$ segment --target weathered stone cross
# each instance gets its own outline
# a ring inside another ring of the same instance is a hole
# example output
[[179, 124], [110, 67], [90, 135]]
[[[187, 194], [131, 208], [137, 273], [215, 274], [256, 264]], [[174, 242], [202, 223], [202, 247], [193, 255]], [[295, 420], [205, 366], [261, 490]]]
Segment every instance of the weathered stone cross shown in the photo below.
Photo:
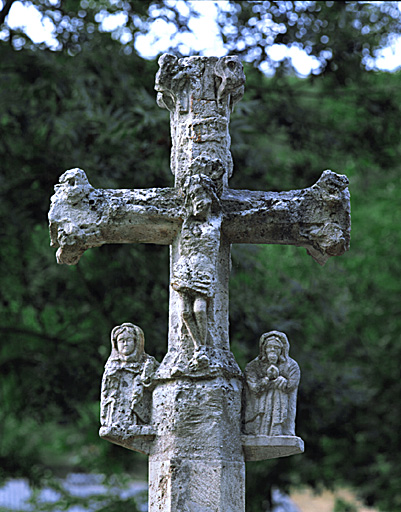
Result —
[[160, 68], [156, 78], [157, 104], [171, 112], [172, 151], [171, 170], [175, 177], [175, 188], [131, 190], [96, 190], [89, 183], [84, 172], [78, 169], [69, 170], [60, 177], [49, 214], [52, 246], [58, 247], [57, 258], [58, 263], [76, 264], [85, 250], [108, 243], [151, 243], [171, 246], [168, 352], [160, 365], [143, 351], [144, 337], [140, 327], [127, 323], [112, 330], [112, 352], [103, 378], [101, 436], [113, 442], [149, 454], [149, 510], [179, 512], [245, 512], [245, 460], [257, 460], [303, 452], [303, 441], [294, 433], [295, 401], [299, 375], [298, 365], [288, 356], [288, 342], [284, 334], [274, 331], [261, 337], [261, 355], [247, 366], [246, 393], [242, 393], [244, 377], [229, 348], [228, 313], [228, 287], [230, 267], [230, 247], [232, 243], [288, 244], [305, 247], [310, 255], [320, 264], [348, 249], [350, 233], [350, 209], [347, 177], [325, 170], [317, 183], [304, 190], [276, 193], [228, 189], [228, 182], [233, 170], [228, 129], [231, 108], [242, 97], [245, 79], [241, 64], [236, 57], [213, 58], [201, 57], [178, 58], [167, 54], [159, 59]]

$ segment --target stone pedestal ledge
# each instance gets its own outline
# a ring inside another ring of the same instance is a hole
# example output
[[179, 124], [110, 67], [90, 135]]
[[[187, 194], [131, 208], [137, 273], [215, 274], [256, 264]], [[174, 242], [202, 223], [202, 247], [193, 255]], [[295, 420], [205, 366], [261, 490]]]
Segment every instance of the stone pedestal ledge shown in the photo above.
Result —
[[304, 442], [300, 437], [294, 436], [274, 436], [252, 435], [243, 435], [241, 438], [245, 457], [245, 461], [258, 461], [282, 457], [304, 453]]
[[116, 427], [110, 427], [102, 426], [99, 431], [99, 435], [101, 438], [113, 443], [131, 450], [140, 452], [148, 455], [150, 451], [150, 446], [156, 435], [155, 429], [152, 427], [147, 425], [139, 426], [134, 425], [127, 429], [120, 429]]

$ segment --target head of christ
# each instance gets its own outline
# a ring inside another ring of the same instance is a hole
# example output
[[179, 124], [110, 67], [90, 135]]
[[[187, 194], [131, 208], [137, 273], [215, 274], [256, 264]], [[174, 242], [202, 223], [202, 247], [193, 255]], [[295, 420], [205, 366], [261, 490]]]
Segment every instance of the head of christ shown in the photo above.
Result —
[[141, 357], [144, 351], [144, 333], [139, 327], [131, 323], [124, 323], [123, 325], [117, 326], [112, 330], [111, 339], [113, 352], [118, 354], [118, 358], [127, 359], [138, 361]]
[[191, 161], [189, 168], [189, 172], [192, 176], [197, 175], [203, 175], [210, 178], [213, 182], [214, 186], [214, 190], [218, 197], [221, 196], [223, 188], [223, 180], [226, 173], [227, 177], [231, 177], [232, 171], [232, 164], [227, 173], [225, 166], [219, 158], [213, 158], [206, 154], [203, 153]]
[[206, 219], [210, 214], [215, 212], [219, 207], [219, 201], [214, 182], [208, 176], [201, 174], [197, 174], [187, 178], [183, 186], [183, 190], [185, 197], [185, 206], [188, 214], [200, 219]]
[[269, 364], [278, 364], [286, 362], [288, 358], [289, 354], [289, 343], [287, 337], [284, 333], [277, 331], [270, 331], [272, 332], [265, 333], [261, 336], [259, 346], [259, 359]]

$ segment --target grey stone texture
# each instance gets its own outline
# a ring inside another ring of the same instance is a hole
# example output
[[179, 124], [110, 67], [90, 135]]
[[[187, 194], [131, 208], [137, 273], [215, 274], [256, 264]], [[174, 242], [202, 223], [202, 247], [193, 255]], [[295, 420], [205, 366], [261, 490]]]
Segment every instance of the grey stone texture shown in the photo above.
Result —
[[295, 423], [297, 394], [300, 377], [300, 370], [298, 365], [289, 355], [289, 343], [286, 335], [278, 331], [272, 331], [261, 336], [259, 345], [260, 349], [259, 356], [248, 364], [245, 370], [245, 410], [244, 415], [245, 433], [253, 435], [276, 436], [280, 435], [289, 436], [295, 436]]
[[[134, 190], [96, 190], [90, 184], [83, 170], [75, 169], [65, 172], [56, 186], [49, 213], [51, 245], [57, 248], [58, 263], [76, 264], [85, 250], [107, 243], [151, 243], [170, 245], [170, 293], [168, 351], [160, 365], [143, 351], [143, 333], [133, 324], [118, 326], [112, 333], [112, 353], [105, 369], [102, 387], [101, 437], [149, 455], [149, 510], [179, 512], [245, 512], [245, 461], [284, 456], [303, 452], [303, 441], [295, 435], [295, 404], [299, 375], [298, 365], [289, 357], [284, 333], [276, 333], [277, 357], [263, 353], [247, 366], [245, 379], [230, 350], [228, 325], [230, 249], [232, 243], [268, 243], [302, 246], [320, 264], [348, 250], [350, 235], [350, 207], [347, 177], [328, 170], [310, 188], [279, 193], [229, 189], [228, 181], [233, 171], [228, 128], [231, 109], [243, 96], [245, 79], [241, 64], [237, 57], [192, 57], [180, 59], [166, 53], [159, 60], [159, 70], [156, 76], [157, 104], [170, 111], [172, 140], [171, 167], [175, 180], [174, 188]], [[124, 331], [129, 348], [124, 348]]]
[[155, 430], [151, 425], [153, 380], [156, 371], [159, 364], [155, 359], [144, 352], [144, 333], [139, 327], [130, 323], [125, 323], [114, 328], [111, 334], [111, 354], [106, 364], [102, 380], [101, 399], [101, 427], [99, 432], [100, 436], [116, 444], [148, 454], [148, 442], [155, 438]]
[[298, 365], [289, 355], [290, 346], [286, 335], [278, 331], [271, 331], [262, 335], [259, 342], [259, 355], [245, 367], [245, 380], [243, 400], [243, 433], [243, 445], [246, 460], [260, 460], [285, 456], [304, 452], [304, 442], [295, 433], [296, 404], [298, 387], [300, 379], [300, 370]]

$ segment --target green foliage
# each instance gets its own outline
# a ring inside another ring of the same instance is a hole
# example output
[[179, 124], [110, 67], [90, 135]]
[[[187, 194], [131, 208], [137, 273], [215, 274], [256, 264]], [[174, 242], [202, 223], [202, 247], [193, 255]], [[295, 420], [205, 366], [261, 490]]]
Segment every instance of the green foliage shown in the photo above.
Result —
[[358, 511], [357, 507], [353, 504], [346, 501], [341, 498], [336, 498], [336, 499], [334, 507], [333, 512], [358, 512]]
[[[111, 471], [117, 467], [131, 466], [132, 455], [98, 439], [98, 400], [102, 370], [110, 348], [108, 336], [113, 326], [127, 320], [137, 321], [151, 335], [147, 340], [148, 350], [160, 359], [166, 350], [168, 291], [165, 286], [168, 279], [168, 251], [155, 246], [105, 247], [86, 253], [78, 267], [68, 268], [55, 266], [54, 251], [49, 248], [46, 214], [52, 189], [64, 169], [79, 166], [85, 168], [94, 186], [120, 188], [169, 185], [169, 133], [168, 116], [155, 105], [153, 89], [155, 64], [119, 53], [119, 45], [109, 40], [107, 35], [99, 35], [97, 54], [83, 53], [73, 59], [59, 54], [45, 52], [17, 53], [6, 46], [0, 46], [2, 66], [0, 112], [1, 191], [2, 197], [0, 209], [3, 229], [8, 241], [0, 250], [2, 274], [0, 325], [3, 343], [0, 349], [2, 412], [7, 421], [3, 427], [8, 435], [2, 438], [1, 465], [9, 474], [43, 473], [45, 466], [73, 465], [76, 469], [100, 470], [99, 460]], [[60, 457], [46, 432], [60, 424], [59, 437], [65, 434], [63, 426], [72, 423], [67, 438], [74, 440], [62, 446]], [[149, 274], [151, 268], [159, 278], [157, 284]], [[79, 427], [82, 435], [71, 433]], [[38, 438], [46, 438], [46, 443], [40, 443]], [[14, 427], [23, 421], [21, 429]], [[115, 58], [107, 58], [115, 51]]]
[[[329, 75], [333, 82], [341, 85], [360, 82], [362, 69], [373, 69], [373, 60], [378, 50], [392, 42], [395, 35], [401, 33], [401, 12], [396, 2], [320, 1], [297, 1], [253, 2], [241, 0], [226, 2], [215, 2], [218, 12], [217, 20], [227, 52], [240, 54], [246, 61], [258, 66], [267, 67], [281, 74], [293, 70], [289, 57], [277, 61], [271, 57], [270, 48], [274, 44], [305, 50], [308, 55], [315, 57], [318, 64], [315, 73]], [[111, 38], [122, 43], [127, 56], [135, 50], [136, 35], [150, 32], [158, 21], [157, 30], [190, 32], [190, 19], [198, 16], [196, 8], [192, 3], [168, 2], [161, 0], [100, 1], [86, 0], [71, 0], [60, 2], [52, 2], [48, 0], [19, 0], [22, 4], [35, 6], [43, 18], [54, 25], [54, 35], [57, 41], [57, 50], [62, 50], [69, 55], [76, 55], [95, 46], [98, 33], [106, 30], [102, 24], [107, 17], [118, 17], [121, 25], [110, 31]], [[7, 23], [7, 16], [15, 0], [3, 0], [0, 5], [0, 28], [3, 38], [18, 50], [25, 48], [46, 49], [46, 43], [35, 44], [23, 29], [11, 30]], [[179, 48], [165, 48], [176, 53]]]
[[[196, 12], [189, 5], [186, 10], [188, 14], [184, 15], [180, 9], [174, 3], [155, 0], [131, 0], [127, 1], [93, 0], [65, 0], [56, 2], [48, 0], [18, 0], [25, 6], [34, 6], [46, 21], [54, 25], [54, 36], [57, 41], [56, 50], [62, 50], [70, 56], [78, 55], [81, 51], [87, 51], [96, 45], [98, 33], [106, 30], [101, 23], [108, 16], [117, 16], [122, 21], [121, 26], [111, 31], [112, 39], [125, 43], [125, 51], [127, 55], [131, 54], [136, 34], [147, 32], [155, 20], [164, 21], [182, 32], [188, 32], [188, 21], [191, 16], [196, 16]], [[17, 50], [26, 49], [46, 49], [46, 43], [38, 44], [31, 40], [25, 31], [20, 29], [11, 30], [7, 22], [7, 16], [16, 0], [3, 0], [0, 4], [0, 29], [2, 33], [2, 39], [6, 41]]]
[[[302, 376], [298, 406], [298, 431], [306, 444], [306, 453], [300, 458], [248, 465], [248, 496], [252, 496], [249, 511], [264, 509], [266, 497], [257, 492], [262, 481], [282, 487], [295, 485], [300, 481], [315, 486], [319, 481], [328, 487], [352, 481], [365, 501], [388, 510], [398, 510], [401, 496], [388, 475], [400, 470], [396, 447], [400, 442], [397, 426], [401, 419], [391, 402], [400, 391], [398, 362], [401, 356], [398, 340], [401, 324], [398, 309], [401, 240], [396, 219], [401, 198], [400, 145], [392, 130], [399, 130], [397, 94], [400, 75], [372, 75], [363, 94], [350, 86], [333, 92], [327, 91], [324, 79], [316, 83], [286, 81], [287, 88], [293, 90], [289, 102], [283, 79], [259, 80], [259, 85], [253, 82], [252, 73], [248, 92], [251, 105], [238, 106], [235, 116], [247, 118], [243, 132], [239, 122], [232, 123], [240, 129], [233, 136], [233, 150], [237, 171], [233, 180], [240, 187], [239, 169], [246, 172], [247, 180], [256, 189], [279, 189], [281, 181], [287, 188], [292, 181], [296, 188], [310, 186], [326, 167], [349, 175], [352, 207], [352, 239], [350, 252], [320, 268], [302, 250], [291, 247], [269, 246], [258, 247], [234, 246], [231, 288], [231, 335], [234, 347], [241, 346], [239, 361], [243, 364], [257, 355], [257, 339], [261, 333], [273, 329], [283, 330], [289, 335], [293, 357], [301, 364]], [[389, 101], [393, 106], [395, 115], [372, 115], [372, 105], [382, 105]], [[270, 117], [267, 109], [292, 117], [287, 127], [276, 115]], [[358, 134], [367, 127], [371, 136], [370, 143]], [[265, 117], [255, 98], [259, 97], [267, 110]], [[269, 173], [263, 174], [262, 162], [268, 162]], [[250, 118], [255, 119], [255, 129], [251, 129]], [[255, 144], [259, 153], [255, 159]]]
[[376, 51], [390, 42], [394, 34], [399, 34], [401, 29], [401, 13], [396, 2], [385, 2], [299, 1], [256, 2], [239, 1], [231, 2], [228, 9], [221, 9], [219, 18], [220, 26], [226, 45], [231, 52], [240, 53], [244, 59], [257, 65], [267, 64], [281, 72], [292, 68], [288, 57], [282, 61], [275, 61], [270, 54], [271, 45], [276, 44], [303, 49], [309, 55], [315, 57], [319, 64], [315, 74], [323, 74], [330, 77], [335, 83], [343, 85], [361, 77], [361, 67], [373, 68], [372, 58], [376, 56]]

